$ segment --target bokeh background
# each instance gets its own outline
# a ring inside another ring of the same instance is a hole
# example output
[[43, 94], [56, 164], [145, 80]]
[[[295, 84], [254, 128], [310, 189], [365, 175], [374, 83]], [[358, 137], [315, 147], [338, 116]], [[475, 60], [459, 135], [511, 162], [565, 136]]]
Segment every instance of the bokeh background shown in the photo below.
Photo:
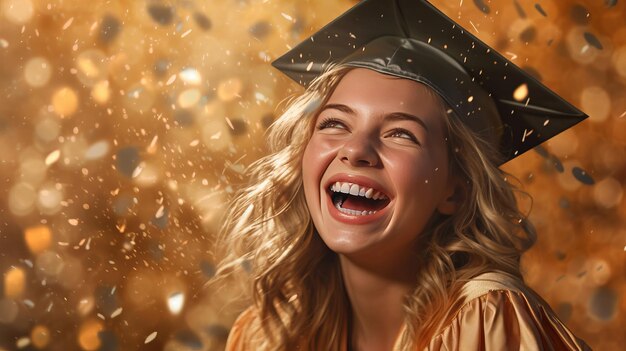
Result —
[[[270, 62], [355, 3], [347, 0], [170, 0], [0, 0], [0, 350], [222, 350], [230, 326], [243, 305], [226, 302], [238, 295], [237, 289], [206, 285], [216, 270], [213, 245], [226, 202], [243, 181], [244, 168], [265, 153], [264, 132], [280, 111], [283, 99], [302, 90], [270, 66]], [[434, 5], [591, 116], [587, 120], [504, 166], [534, 198], [530, 217], [539, 232], [539, 242], [523, 259], [526, 282], [539, 292], [574, 332], [598, 350], [622, 350], [626, 340], [626, 224], [626, 152], [626, 3], [618, 0], [454, 0], [433, 0]]]

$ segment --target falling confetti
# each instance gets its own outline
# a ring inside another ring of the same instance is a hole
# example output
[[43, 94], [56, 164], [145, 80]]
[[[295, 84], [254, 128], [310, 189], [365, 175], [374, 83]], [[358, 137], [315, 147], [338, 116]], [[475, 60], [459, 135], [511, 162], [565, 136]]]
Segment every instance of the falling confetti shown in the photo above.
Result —
[[527, 17], [526, 13], [523, 8], [520, 4], [518, 0], [513, 0], [514, 4], [515, 7], [518, 14], [520, 18], [525, 18]]
[[46, 157], [45, 162], [46, 165], [49, 166], [55, 163], [59, 160], [60, 154], [60, 150], [56, 150], [52, 152]]
[[147, 344], [153, 341], [157, 336], [157, 331], [153, 332], [146, 337], [144, 341], [144, 344]]
[[584, 35], [585, 40], [592, 46], [596, 48], [597, 49], [602, 50], [603, 48], [603, 46], [597, 37], [593, 34], [589, 32], [585, 32]]
[[479, 10], [486, 14], [488, 14], [490, 13], [490, 9], [488, 5], [486, 3], [485, 5], [485, 0], [474, 0], [474, 3]]
[[593, 185], [595, 182], [591, 176], [584, 170], [579, 167], [575, 167], [572, 169], [572, 173], [576, 179], [580, 181], [582, 183], [588, 185]]
[[179, 314], [183, 308], [185, 296], [182, 292], [177, 292], [170, 294], [167, 300], [168, 307], [171, 313], [175, 315]]
[[543, 8], [539, 3], [537, 3], [535, 4], [535, 8], [542, 16], [546, 17], [548, 16], [544, 9]]
[[148, 6], [148, 12], [154, 21], [159, 24], [164, 26], [172, 23], [174, 16], [174, 11], [170, 6], [152, 4]]
[[[143, 349], [210, 349], [223, 344], [240, 305], [223, 303], [220, 292], [229, 297], [243, 295], [224, 286], [204, 289], [218, 270], [214, 244], [228, 201], [247, 180], [246, 167], [267, 153], [265, 134], [271, 123], [279, 123], [285, 100], [302, 91], [271, 66], [272, 60], [356, 2], [321, 0], [303, 4], [294, 0], [252, 1], [143, 1], [130, 6], [95, 6], [91, 2], [0, 0], [3, 31], [0, 35], [1, 74], [0, 143], [5, 151], [0, 166], [5, 192], [0, 234], [1, 269], [0, 324], [7, 349], [29, 349], [134, 350], [152, 335], [151, 343]], [[526, 278], [594, 349], [620, 349], [626, 308], [620, 301], [618, 291], [625, 279], [619, 274], [625, 247], [619, 237], [624, 226], [625, 197], [623, 143], [626, 137], [626, 110], [619, 88], [626, 77], [626, 47], [622, 38], [626, 25], [620, 18], [623, 4], [615, 0], [564, 2], [511, 0], [508, 4], [485, 0], [449, 2], [432, 0], [432, 4], [516, 63], [522, 69], [572, 102], [591, 117], [576, 127], [576, 139], [565, 134], [504, 167], [535, 200], [529, 217], [537, 228], [538, 242], [524, 257]], [[547, 113], [529, 122], [515, 138], [526, 141], [552, 132], [562, 117]], [[533, 82], [518, 82], [509, 93], [509, 99], [533, 109], [536, 99]], [[357, 46], [364, 34], [353, 29], [338, 36]], [[304, 51], [301, 64], [311, 72], [319, 69]], [[318, 99], [307, 105], [305, 113], [314, 112], [322, 101]], [[601, 271], [589, 263], [599, 256], [604, 260]], [[460, 59], [471, 63], [477, 52], [464, 54]], [[240, 267], [250, 272], [253, 263], [244, 259]], [[435, 47], [452, 44], [433, 40], [428, 41]]]

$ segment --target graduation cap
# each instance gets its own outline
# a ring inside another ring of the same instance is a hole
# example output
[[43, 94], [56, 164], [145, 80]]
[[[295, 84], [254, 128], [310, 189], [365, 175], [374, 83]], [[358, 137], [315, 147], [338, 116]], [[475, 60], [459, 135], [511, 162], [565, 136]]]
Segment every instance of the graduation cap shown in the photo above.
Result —
[[504, 163], [585, 119], [587, 115], [573, 106], [460, 26], [425, 0], [364, 0], [333, 21], [275, 61], [271, 64], [305, 87], [331, 63], [342, 63], [350, 66], [368, 68], [382, 73], [413, 80], [425, 84], [436, 91], [463, 122], [480, 135], [498, 145]]

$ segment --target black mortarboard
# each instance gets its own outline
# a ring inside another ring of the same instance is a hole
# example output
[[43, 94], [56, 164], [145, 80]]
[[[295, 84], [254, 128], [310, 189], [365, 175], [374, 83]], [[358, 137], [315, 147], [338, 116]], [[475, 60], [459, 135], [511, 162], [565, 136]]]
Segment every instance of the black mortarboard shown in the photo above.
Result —
[[298, 83], [305, 86], [322, 72], [329, 63], [344, 63], [351, 66], [369, 68], [379, 72], [413, 80], [426, 84], [435, 90], [470, 128], [481, 135], [498, 143], [504, 162], [517, 156], [588, 117], [504, 57], [471, 34], [424, 0], [364, 0], [275, 61], [273, 65]]

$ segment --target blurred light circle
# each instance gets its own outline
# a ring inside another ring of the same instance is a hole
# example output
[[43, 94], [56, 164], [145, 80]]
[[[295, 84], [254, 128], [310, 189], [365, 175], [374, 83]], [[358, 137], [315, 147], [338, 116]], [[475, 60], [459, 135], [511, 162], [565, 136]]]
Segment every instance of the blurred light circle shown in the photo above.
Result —
[[623, 188], [620, 182], [615, 179], [616, 178], [608, 177], [595, 184], [593, 194], [594, 200], [598, 205], [608, 209], [615, 207], [620, 204], [623, 198]]
[[110, 148], [109, 143], [107, 140], [101, 140], [91, 145], [85, 152], [85, 159], [90, 160], [95, 160], [100, 158], [108, 154]]
[[39, 255], [36, 260], [36, 264], [38, 271], [43, 273], [46, 277], [56, 277], [63, 270], [64, 262], [63, 258], [56, 252], [52, 251], [46, 251]]
[[243, 86], [241, 80], [237, 78], [232, 78], [221, 81], [218, 86], [217, 92], [220, 99], [225, 102], [230, 101], [238, 97], [241, 92]]
[[38, 203], [40, 211], [45, 214], [54, 214], [58, 212], [61, 208], [61, 202], [63, 199], [63, 192], [55, 187], [54, 185], [48, 185], [43, 187], [39, 190], [38, 197]]
[[585, 31], [585, 27], [581, 26], [574, 26], [567, 34], [566, 38], [566, 42], [571, 58], [575, 61], [581, 64], [589, 64], [595, 61], [598, 55], [599, 50], [591, 46], [586, 40], [584, 35]]
[[62, 269], [57, 278], [60, 284], [64, 287], [69, 290], [75, 289], [79, 287], [83, 281], [84, 276], [83, 267], [81, 260], [70, 256], [65, 258], [64, 263]]
[[127, 281], [127, 288], [125, 289], [128, 298], [130, 302], [139, 306], [144, 307], [151, 303], [149, 302], [155, 300], [160, 300], [159, 291], [155, 287], [161, 285], [161, 279], [159, 275], [146, 269], [140, 270], [129, 277]]
[[579, 140], [577, 136], [573, 129], [569, 129], [564, 131], [555, 137], [550, 139], [547, 144], [551, 152], [555, 155], [559, 157], [563, 157], [575, 154], [579, 144]]
[[199, 85], [201, 83], [202, 79], [202, 78], [199, 72], [194, 68], [186, 68], [179, 73], [179, 77], [187, 84], [195, 85]]
[[173, 293], [168, 296], [167, 300], [167, 304], [170, 311], [173, 315], [175, 315], [179, 314], [182, 310], [183, 306], [184, 306], [185, 296], [183, 292], [178, 291]]
[[592, 86], [584, 89], [581, 94], [581, 101], [582, 109], [588, 114], [591, 121], [598, 122], [606, 120], [611, 111], [611, 98], [605, 89], [597, 86]]
[[5, 297], [18, 299], [17, 298], [21, 297], [25, 290], [25, 281], [26, 277], [25, 273], [23, 269], [18, 267], [11, 267], [4, 275], [4, 293]]
[[[531, 41], [524, 37], [524, 36], [528, 37], [528, 35], [523, 35], [534, 29], [534, 20], [527, 18], [519, 18], [515, 20], [508, 26], [507, 33], [508, 38], [514, 41], [521, 40], [522, 42], [526, 42]], [[536, 33], [536, 29], [534, 32]]]
[[612, 62], [614, 67], [617, 72], [621, 77], [626, 78], [626, 45], [623, 45], [615, 50], [613, 53], [612, 58]]
[[103, 80], [94, 84], [91, 91], [91, 96], [97, 103], [102, 104], [107, 103], [110, 98], [111, 93], [109, 86], [109, 80]]
[[51, 231], [49, 227], [45, 225], [39, 225], [30, 227], [25, 230], [24, 237], [27, 245], [32, 254], [38, 254], [43, 252], [49, 248], [52, 242], [52, 235]]
[[50, 332], [48, 328], [42, 325], [36, 325], [31, 332], [31, 340], [34, 346], [40, 349], [46, 348], [50, 341]]
[[60, 151], [63, 157], [60, 163], [67, 167], [73, 166], [77, 167], [84, 163], [84, 155], [85, 151], [88, 147], [88, 143], [84, 136], [81, 134], [74, 137], [71, 142], [67, 142], [63, 144]]
[[31, 184], [35, 186], [40, 184], [46, 178], [47, 168], [44, 160], [38, 157], [31, 157], [23, 160], [20, 166], [20, 174], [22, 180]]
[[38, 122], [35, 126], [35, 134], [38, 139], [44, 142], [50, 142], [55, 140], [58, 138], [61, 128], [61, 124], [56, 118], [46, 117]]
[[200, 101], [201, 95], [200, 91], [198, 89], [192, 88], [194, 89], [188, 89], [183, 91], [178, 97], [178, 103], [180, 107], [185, 108], [189, 108], [195, 105]]
[[37, 194], [34, 188], [30, 184], [21, 182], [15, 185], [10, 189], [9, 194], [9, 208], [14, 215], [23, 216], [29, 214], [34, 208], [37, 197]]
[[609, 262], [605, 260], [601, 259], [592, 259], [590, 261], [589, 268], [590, 276], [595, 286], [598, 286], [606, 284], [612, 276], [612, 270]]
[[598, 319], [606, 321], [613, 319], [617, 311], [616, 309], [618, 300], [618, 296], [614, 290], [608, 287], [604, 286], [596, 289], [592, 294], [589, 300], [588, 305], [589, 314]]
[[42, 57], [36, 57], [29, 60], [25, 65], [24, 72], [24, 76], [25, 80], [30, 86], [35, 87], [41, 87], [45, 85], [49, 82], [52, 72], [51, 66], [48, 60]]
[[569, 191], [573, 191], [579, 188], [583, 184], [575, 178], [572, 173], [572, 169], [575, 167], [580, 167], [580, 163], [576, 161], [567, 161], [562, 163], [565, 171], [557, 174], [557, 178], [562, 188]]
[[100, 339], [98, 334], [105, 329], [101, 321], [92, 318], [84, 321], [80, 327], [78, 334], [78, 344], [83, 350], [90, 351], [99, 349], [101, 345]]
[[155, 165], [145, 162], [136, 168], [135, 172], [134, 181], [138, 184], [142, 186], [152, 186], [157, 184], [160, 178], [160, 171]]
[[58, 115], [62, 117], [66, 117], [70, 116], [75, 113], [78, 107], [78, 95], [72, 88], [68, 87], [61, 87], [55, 91], [52, 97], [52, 105], [54, 110]]
[[77, 77], [85, 86], [92, 87], [97, 83], [107, 78], [108, 74], [108, 60], [104, 53], [100, 50], [92, 49], [80, 53], [76, 59]]
[[0, 323], [9, 324], [13, 323], [19, 313], [19, 309], [17, 303], [11, 299], [6, 298], [2, 298], [0, 301]]
[[34, 13], [34, 9], [31, 0], [2, 0], [2, 12], [7, 19], [11, 22], [15, 24], [23, 24], [29, 21], [32, 17]]
[[204, 144], [209, 148], [214, 151], [223, 150], [231, 144], [232, 140], [231, 134], [229, 132], [228, 127], [225, 122], [221, 119], [212, 119], [205, 122], [203, 126], [202, 132], [202, 136]]
[[136, 84], [129, 89], [124, 96], [124, 102], [126, 106], [135, 111], [140, 113], [147, 112], [152, 106], [154, 102], [155, 96], [151, 91], [140, 84]]
[[94, 298], [90, 296], [91, 297], [87, 297], [80, 300], [77, 306], [77, 311], [81, 316], [85, 316], [89, 314], [93, 309], [95, 306], [95, 300]]

